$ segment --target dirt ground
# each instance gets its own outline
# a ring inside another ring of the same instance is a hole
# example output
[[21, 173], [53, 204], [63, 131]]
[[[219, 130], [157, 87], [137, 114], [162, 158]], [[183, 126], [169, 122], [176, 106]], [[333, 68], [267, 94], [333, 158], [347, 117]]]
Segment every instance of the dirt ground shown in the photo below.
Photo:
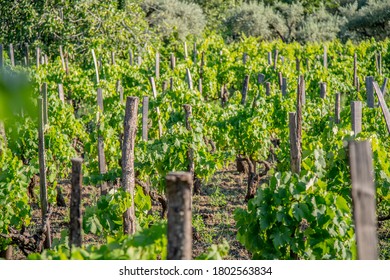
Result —
[[[193, 200], [193, 259], [205, 252], [213, 244], [220, 244], [225, 240], [228, 242], [230, 250], [228, 255], [224, 259], [241, 260], [246, 260], [251, 258], [250, 254], [236, 239], [236, 233], [234, 217], [234, 210], [238, 207], [247, 207], [244, 201], [246, 190], [246, 176], [239, 173], [232, 168], [231, 170], [226, 170], [218, 172], [207, 182], [203, 183], [200, 195], [194, 195]], [[61, 231], [67, 228], [69, 220], [69, 209], [66, 207], [60, 207], [54, 206], [52, 211], [51, 220], [51, 225], [52, 239], [61, 238]], [[95, 186], [83, 186], [82, 195], [82, 212], [85, 207], [95, 203], [99, 195], [99, 189]], [[37, 204], [32, 202], [32, 219], [31, 224], [27, 229], [30, 234], [36, 232], [41, 224], [41, 214]], [[67, 205], [69, 205], [71, 188], [69, 182], [65, 181], [60, 184]], [[104, 242], [93, 235], [83, 235], [83, 244], [95, 244]], [[18, 248], [13, 247], [13, 259], [24, 259], [26, 258]]]

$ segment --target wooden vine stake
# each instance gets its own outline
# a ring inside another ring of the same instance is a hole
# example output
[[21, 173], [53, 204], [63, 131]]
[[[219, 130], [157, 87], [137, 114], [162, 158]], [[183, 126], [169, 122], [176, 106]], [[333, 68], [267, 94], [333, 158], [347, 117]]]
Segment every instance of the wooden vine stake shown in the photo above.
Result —
[[282, 85], [281, 89], [282, 93], [282, 96], [286, 96], [287, 94], [287, 78], [283, 77], [282, 80]]
[[186, 68], [186, 77], [188, 85], [188, 88], [191, 90], [193, 90], [193, 83], [191, 74], [189, 68]]
[[149, 98], [148, 96], [144, 96], [143, 98], [142, 105], [142, 140], [147, 141], [148, 141], [148, 114], [149, 102]]
[[340, 123], [340, 108], [341, 98], [341, 94], [339, 93], [338, 92], [335, 96], [335, 123], [338, 124]]
[[170, 65], [172, 72], [175, 68], [176, 64], [176, 59], [173, 53], [171, 53], [170, 60]]
[[272, 53], [270, 52], [268, 52], [268, 57], [267, 55], [268, 60], [268, 64], [271, 65], [272, 65]]
[[326, 70], [328, 67], [328, 60], [327, 51], [327, 47], [328, 46], [324, 45], [324, 49], [323, 60], [323, 65]]
[[372, 159], [372, 153], [369, 141], [350, 141], [348, 147], [349, 152], [350, 168], [352, 183], [352, 191], [353, 211], [357, 248], [358, 259], [363, 260], [377, 260], [378, 258], [377, 243], [378, 245], [377, 236], [376, 200], [376, 190], [374, 184], [374, 173]]
[[320, 85], [320, 97], [323, 99], [327, 98], [326, 97], [327, 90], [327, 86], [325, 82], [321, 82]]
[[[163, 133], [163, 130], [160, 118], [160, 111], [159, 107], [156, 107], [156, 111], [158, 120], [159, 134], [159, 138], [161, 138]], [[153, 77], [151, 77], [149, 78], [152, 88], [152, 90], [154, 99], [157, 99], [157, 92], [155, 82]]]
[[372, 76], [368, 76], [367, 78], [366, 76], [366, 86], [367, 102], [367, 106], [370, 108], [374, 108], [374, 91], [373, 86], [374, 78]]
[[26, 67], [28, 67], [30, 63], [29, 48], [29, 47], [28, 43], [25, 43], [25, 61]]
[[[183, 106], [185, 113], [185, 117], [186, 129], [189, 131], [193, 130], [192, 129], [190, 124], [190, 120], [192, 117], [192, 109], [191, 105], [185, 104]], [[194, 162], [194, 151], [190, 147], [187, 153], [188, 163], [188, 172], [190, 172], [194, 177], [194, 169], [195, 171]]]
[[379, 88], [379, 86], [376, 81], [375, 83], [374, 81], [373, 86], [374, 88], [378, 98], [380, 107], [381, 107], [385, 120], [387, 129], [389, 134], [390, 134], [390, 115], [389, 110], [386, 103], [383, 95], [383, 91]]
[[247, 96], [247, 94], [249, 86], [249, 75], [245, 75], [244, 82], [243, 81], [243, 86], [241, 94], [242, 94], [241, 104], [245, 105]]
[[[97, 92], [97, 103], [99, 108], [98, 117], [98, 122], [97, 126], [98, 134], [98, 154], [99, 172], [101, 176], [104, 176], [107, 172], [106, 160], [104, 150], [104, 141], [103, 137], [100, 132], [100, 117], [104, 110], [103, 101], [103, 96], [102, 89], [98, 87]], [[100, 184], [101, 195], [106, 195], [108, 192], [108, 184], [106, 181], [102, 181]]]
[[265, 86], [266, 90], [266, 94], [268, 97], [271, 93], [271, 86], [270, 82], [266, 82], [265, 84], [266, 88]]
[[351, 104], [351, 115], [352, 121], [351, 119], [352, 125], [352, 131], [353, 131], [355, 136], [362, 131], [362, 102], [360, 101], [352, 101]]
[[136, 135], [137, 127], [137, 119], [138, 105], [139, 101], [138, 97], [127, 97], [126, 103], [126, 107], [124, 125], [124, 138], [122, 150], [122, 187], [124, 191], [129, 193], [131, 198], [131, 206], [127, 209], [123, 215], [123, 222], [124, 234], [133, 235], [136, 231], [136, 220], [134, 203], [135, 181], [134, 158], [135, 139]]
[[353, 75], [353, 83], [354, 87], [358, 88], [357, 87], [358, 83], [357, 78], [358, 77], [357, 74], [357, 54], [355, 51], [354, 55], [354, 59], [353, 68], [354, 66]]
[[96, 83], [98, 84], [100, 83], [99, 74], [98, 65], [95, 53], [93, 49], [91, 50], [94, 64], [95, 70], [96, 79]]
[[298, 137], [298, 132], [297, 127], [298, 129], [297, 120], [297, 113], [295, 112], [290, 112], [289, 115], [289, 128], [290, 148], [291, 170], [294, 174], [295, 173], [299, 174], [301, 170], [301, 160], [300, 145]]
[[66, 71], [65, 60], [63, 50], [62, 44], [61, 46], [60, 44], [59, 49], [60, 57], [62, 65], [64, 71]]
[[191, 192], [193, 181], [191, 173], [187, 172], [171, 172], [166, 176], [166, 180], [168, 204], [168, 231], [167, 236], [168, 240], [167, 251], [167, 260], [190, 260], [192, 257], [192, 213]]
[[129, 49], [129, 63], [131, 67], [134, 63], [134, 57], [132, 49]]
[[301, 100], [301, 104], [304, 105], [306, 104], [306, 97], [305, 84], [305, 80], [303, 75], [300, 75], [298, 79], [298, 92], [301, 91], [300, 96]]
[[81, 201], [82, 176], [82, 158], [74, 158], [70, 161], [72, 161], [72, 173], [71, 184], [72, 186], [70, 204], [70, 211], [69, 234], [69, 247], [71, 250], [73, 246], [77, 247], [81, 247], [82, 243], [82, 231], [81, 229], [82, 225], [82, 221], [80, 205]]
[[115, 56], [115, 52], [113, 51], [111, 51], [111, 65], [116, 65]]
[[15, 66], [14, 51], [13, 44], [9, 44], [9, 55], [11, 66], [13, 67]]
[[277, 68], [277, 64], [279, 51], [276, 49], [274, 55], [274, 66], [273, 66], [275, 70]]
[[44, 123], [44, 108], [43, 101], [42, 97], [38, 97], [38, 145], [39, 165], [40, 187], [41, 217], [42, 215], [42, 226], [46, 223], [47, 227], [46, 238], [43, 247], [47, 249], [51, 247], [51, 237], [50, 222], [45, 220], [48, 213], [47, 186], [46, 175], [45, 148], [44, 131], [45, 124]]
[[63, 104], [65, 101], [64, 95], [63, 84], [59, 83], [58, 86], [58, 94], [59, 98], [62, 102]]
[[45, 127], [48, 123], [48, 94], [47, 83], [43, 83], [41, 93], [43, 100], [43, 119], [44, 125]]

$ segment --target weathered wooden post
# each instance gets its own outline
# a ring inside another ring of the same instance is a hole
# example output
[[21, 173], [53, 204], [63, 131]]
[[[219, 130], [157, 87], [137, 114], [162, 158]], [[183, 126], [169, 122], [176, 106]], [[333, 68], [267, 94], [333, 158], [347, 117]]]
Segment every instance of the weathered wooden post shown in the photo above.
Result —
[[46, 223], [47, 227], [46, 238], [43, 247], [47, 249], [51, 247], [51, 237], [50, 222], [45, 220], [48, 213], [47, 186], [46, 175], [45, 146], [44, 133], [44, 108], [43, 101], [42, 97], [38, 97], [38, 144], [39, 166], [40, 188], [41, 215], [42, 217], [42, 227]]
[[59, 52], [62, 65], [64, 71], [66, 71], [65, 62], [64, 54], [63, 52], [63, 48], [61, 44], [59, 47]]
[[129, 52], [129, 63], [131, 67], [134, 63], [134, 58], [133, 51], [130, 47]]
[[148, 141], [148, 114], [149, 102], [149, 98], [148, 96], [144, 96], [143, 98], [142, 105], [142, 138], [144, 141]]
[[282, 80], [282, 89], [281, 87], [282, 92], [282, 96], [286, 96], [287, 94], [287, 78], [283, 77]]
[[188, 85], [188, 88], [191, 90], [193, 90], [193, 85], [192, 78], [189, 68], [186, 68], [186, 77]]
[[298, 57], [296, 59], [296, 70], [299, 76], [300, 70], [300, 61]]
[[327, 47], [328, 46], [324, 45], [324, 49], [323, 60], [323, 65], [326, 70], [328, 67], [328, 60], [327, 51]]
[[245, 75], [244, 81], [243, 83], [243, 87], [241, 93], [242, 95], [241, 104], [245, 105], [246, 101], [247, 94], [249, 85], [249, 75]]
[[300, 145], [298, 137], [298, 131], [297, 116], [296, 112], [290, 112], [289, 115], [289, 129], [290, 147], [291, 172], [295, 173], [299, 174], [301, 170], [301, 160]]
[[41, 93], [41, 95], [43, 99], [43, 117], [44, 125], [47, 125], [48, 123], [48, 96], [47, 83], [43, 83]]
[[95, 53], [93, 49], [91, 50], [94, 64], [95, 70], [96, 80], [96, 84], [99, 84], [100, 82], [99, 76], [98, 65]]
[[[104, 148], [104, 139], [100, 132], [100, 117], [104, 110], [103, 101], [103, 93], [101, 88], [97, 88], [97, 104], [99, 108], [97, 129], [98, 131], [98, 154], [99, 172], [102, 177], [107, 173], [107, 168], [105, 155]], [[100, 184], [101, 195], [105, 195], [107, 194], [109, 189], [106, 181], [102, 180]]]
[[362, 102], [360, 101], [352, 101], [351, 104], [351, 111], [352, 127], [352, 131], [353, 131], [355, 136], [362, 131]]
[[191, 173], [187, 172], [171, 172], [166, 177], [168, 205], [168, 231], [167, 236], [168, 240], [167, 257], [168, 260], [190, 260], [192, 257], [192, 217], [191, 192], [193, 181]]
[[134, 203], [135, 181], [134, 158], [134, 154], [135, 142], [137, 126], [137, 119], [138, 105], [139, 101], [138, 97], [127, 97], [126, 104], [126, 108], [124, 124], [124, 138], [122, 150], [122, 187], [124, 191], [129, 193], [131, 197], [131, 206], [127, 209], [123, 215], [123, 222], [124, 234], [133, 235], [136, 231], [136, 220]]
[[335, 98], [335, 123], [338, 124], [340, 123], [340, 111], [341, 99], [341, 95], [340, 93], [336, 93]]
[[303, 75], [300, 75], [298, 79], [298, 92], [301, 91], [301, 104], [304, 105], [306, 104], [306, 97], [305, 84], [305, 80]]
[[36, 68], [39, 68], [40, 64], [40, 58], [41, 54], [40, 49], [38, 46], [36, 49]]
[[242, 60], [244, 65], [247, 63], [248, 55], [245, 51], [243, 54], [243, 56]]
[[30, 64], [29, 48], [29, 47], [28, 43], [25, 43], [25, 60], [26, 66], [27, 68]]
[[270, 52], [268, 52], [268, 64], [271, 65], [272, 65], [272, 53]]
[[276, 48], [274, 55], [274, 66], [273, 66], [275, 70], [277, 68], [278, 54], [279, 53], [277, 49]]
[[265, 80], [265, 75], [261, 73], [259, 73], [258, 76], [257, 80], [258, 84], [263, 84]]
[[70, 161], [72, 161], [72, 173], [71, 184], [72, 186], [70, 204], [70, 211], [69, 234], [69, 245], [70, 251], [74, 245], [76, 247], [81, 247], [82, 243], [82, 237], [81, 233], [82, 221], [80, 205], [81, 201], [82, 175], [82, 158], [74, 158]]
[[[159, 138], [161, 138], [163, 133], [163, 130], [160, 118], [160, 111], [159, 107], [156, 107], [156, 111], [158, 120], [159, 134]], [[153, 77], [150, 77], [149, 80], [151, 84], [152, 88], [153, 95], [154, 99], [157, 99], [157, 92], [155, 82]]]
[[357, 82], [358, 84], [357, 77], [358, 77], [357, 74], [357, 54], [355, 51], [354, 55], [354, 59], [353, 68], [354, 68], [353, 73], [353, 83], [354, 87], [358, 88], [357, 87]]
[[170, 66], [172, 71], [174, 70], [176, 65], [176, 61], [175, 57], [173, 53], [171, 53], [170, 60]]
[[11, 66], [13, 67], [15, 66], [14, 51], [13, 44], [9, 44], [9, 55]]
[[374, 108], [374, 93], [373, 86], [374, 78], [372, 76], [368, 76], [367, 78], [366, 76], [366, 86], [367, 102], [367, 106], [370, 108]]
[[281, 72], [278, 72], [278, 77], [279, 89], [282, 90], [283, 84], [283, 77]]
[[116, 65], [115, 56], [115, 52], [113, 51], [111, 51], [111, 65]]
[[64, 95], [63, 84], [59, 83], [58, 86], [58, 94], [59, 98], [62, 102], [63, 104], [65, 101]]
[[349, 152], [350, 168], [352, 183], [352, 190], [353, 212], [357, 247], [358, 259], [363, 260], [374, 260], [378, 259], [377, 244], [378, 246], [377, 235], [376, 201], [376, 190], [374, 184], [374, 173], [372, 159], [372, 153], [369, 141], [357, 142], [359, 141], [350, 141], [348, 147]]
[[271, 93], [271, 83], [270, 82], [266, 82], [265, 86], [266, 85], [265, 89], [266, 87], [266, 94], [268, 97]]
[[327, 98], [326, 97], [327, 89], [326, 85], [327, 86], [325, 82], [320, 82], [320, 97], [323, 99]]
[[193, 63], [196, 64], [197, 62], [197, 53], [198, 55], [197, 51], [197, 47], [196, 42], [194, 42], [193, 47]]
[[380, 107], [381, 107], [385, 120], [387, 129], [389, 134], [390, 134], [390, 115], [389, 110], [386, 103], [384, 98], [383, 91], [380, 89], [378, 84], [376, 83], [378, 82], [374, 82], [373, 85], [374, 88], [378, 98]]

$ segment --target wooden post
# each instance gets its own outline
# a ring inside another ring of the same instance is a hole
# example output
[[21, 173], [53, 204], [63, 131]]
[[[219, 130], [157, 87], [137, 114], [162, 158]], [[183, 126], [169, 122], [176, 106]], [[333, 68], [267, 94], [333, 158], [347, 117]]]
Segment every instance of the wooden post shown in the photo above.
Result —
[[268, 64], [271, 65], [272, 65], [272, 53], [270, 52], [268, 52]]
[[324, 45], [324, 49], [323, 60], [323, 65], [326, 70], [328, 67], [328, 62], [327, 51], [327, 47], [328, 46]]
[[338, 124], [340, 123], [340, 109], [341, 99], [341, 95], [340, 93], [336, 93], [335, 98], [335, 123]]
[[[107, 173], [107, 169], [105, 156], [104, 149], [104, 141], [103, 136], [99, 133], [100, 127], [100, 117], [104, 110], [103, 101], [103, 96], [102, 89], [98, 87], [97, 92], [97, 104], [99, 108], [98, 117], [99, 118], [97, 126], [98, 128], [98, 154], [99, 172], [101, 176], [102, 176]], [[101, 195], [106, 195], [108, 191], [108, 185], [106, 181], [102, 181], [100, 184]]]
[[201, 56], [201, 63], [200, 67], [199, 72], [200, 79], [203, 79], [203, 75], [205, 63], [204, 55], [204, 51], [202, 51]]
[[173, 77], [171, 77], [170, 80], [170, 89], [172, 92], [174, 84]]
[[244, 54], [243, 52], [243, 57], [242, 59], [244, 66], [247, 62], [248, 54], [245, 52]]
[[258, 84], [263, 84], [265, 80], [265, 75], [261, 73], [258, 74], [258, 79], [257, 80]]
[[9, 55], [11, 66], [13, 67], [15, 66], [14, 51], [13, 44], [9, 44]]
[[148, 96], [144, 96], [143, 98], [142, 107], [142, 138], [144, 141], [148, 141], [148, 114], [149, 102], [149, 98]]
[[72, 175], [71, 182], [72, 188], [71, 192], [70, 209], [69, 235], [69, 247], [71, 251], [73, 246], [77, 247], [81, 247], [82, 243], [82, 237], [81, 233], [82, 221], [80, 205], [81, 201], [82, 176], [82, 158], [74, 158], [70, 161], [72, 161]]
[[[44, 105], [42, 97], [38, 97], [38, 145], [39, 165], [40, 187], [41, 217], [42, 215], [42, 225], [44, 225], [46, 221], [46, 216], [48, 212], [47, 189], [46, 172], [45, 151], [44, 128], [45, 124], [44, 123]], [[47, 249], [51, 247], [51, 236], [50, 223], [51, 222], [47, 221], [47, 231], [44, 246]]]
[[357, 87], [357, 76], [358, 78], [357, 73], [357, 54], [355, 51], [354, 55], [354, 59], [353, 68], [354, 66], [353, 75], [353, 83], [354, 87], [358, 88]]
[[40, 58], [41, 54], [40, 49], [38, 46], [36, 49], [36, 68], [38, 69], [40, 65]]
[[377, 52], [375, 56], [376, 62], [376, 67], [377, 71], [380, 76], [382, 75], [382, 57], [380, 52], [378, 52], [378, 54]]
[[100, 83], [99, 74], [97, 61], [95, 53], [93, 49], [91, 50], [94, 64], [95, 70], [96, 79], [96, 83], [98, 84]]
[[170, 66], [172, 71], [174, 70], [176, 65], [176, 61], [175, 57], [173, 53], [171, 53], [170, 60]]
[[367, 100], [367, 104], [369, 108], [374, 108], [374, 93], [373, 86], [374, 78], [372, 76], [368, 76], [367, 78], [366, 76], [366, 88]]
[[28, 67], [30, 63], [29, 51], [29, 47], [28, 43], [25, 43], [25, 57], [26, 67]]
[[326, 91], [327, 91], [326, 87], [326, 83], [324, 82], [320, 82], [320, 97], [323, 99], [327, 98], [326, 97]]
[[[193, 130], [192, 129], [190, 124], [190, 120], [192, 117], [192, 108], [190, 105], [186, 104], [184, 104], [183, 107], [185, 111], [185, 117], [186, 129], [189, 131]], [[194, 177], [194, 169], [195, 171], [194, 162], [194, 153], [193, 149], [189, 148], [187, 154], [189, 164], [188, 165], [188, 172], [190, 172]]]
[[245, 105], [246, 101], [247, 94], [249, 85], [249, 75], [245, 75], [242, 91], [242, 95], [241, 104]]
[[299, 58], [296, 58], [296, 70], [299, 75], [300, 72], [300, 62]]
[[290, 112], [289, 115], [289, 128], [290, 148], [291, 170], [294, 174], [295, 173], [299, 174], [301, 170], [301, 157], [299, 141], [297, 133], [297, 117], [296, 112]]
[[188, 56], [187, 45], [186, 41], [185, 43], [184, 41], [184, 59], [186, 60]]
[[134, 63], [134, 58], [132, 49], [129, 49], [129, 63], [131, 67]]
[[[198, 87], [198, 91], [202, 94], [203, 89], [202, 84], [202, 78], [199, 78]], [[207, 96], [206, 97], [207, 99]]]
[[278, 77], [279, 89], [282, 90], [283, 84], [283, 77], [281, 72], [278, 72]]
[[266, 84], [266, 94], [268, 97], [271, 93], [271, 86], [270, 82], [266, 82], [265, 86]]
[[64, 71], [66, 71], [65, 62], [64, 54], [63, 52], [63, 48], [61, 44], [59, 47], [59, 49], [60, 57], [62, 65]]
[[162, 85], [162, 92], [165, 92], [167, 90], [168, 86], [168, 81], [166, 80], [165, 79]]
[[159, 79], [160, 75], [160, 56], [159, 52], [156, 52], [155, 63], [155, 78], [158, 79]]
[[0, 44], [0, 69], [2, 69], [4, 64], [3, 50], [3, 46], [4, 45]]
[[287, 95], [287, 78], [283, 77], [282, 80], [282, 86], [281, 91], [282, 89], [282, 95], [285, 96]]
[[[159, 134], [159, 138], [161, 138], [163, 133], [163, 130], [160, 118], [160, 112], [159, 107], [156, 107], [156, 111], [158, 120]], [[152, 88], [152, 90], [154, 99], [157, 99], [157, 92], [155, 82], [153, 77], [151, 77], [149, 78]]]
[[48, 123], [48, 96], [47, 83], [43, 83], [42, 88], [41, 94], [43, 99], [43, 117], [44, 125], [47, 125]]
[[63, 104], [65, 100], [64, 98], [64, 95], [63, 84], [59, 83], [61, 84], [58, 84], [58, 94], [59, 98], [62, 102]]
[[373, 85], [374, 88], [378, 98], [380, 107], [381, 107], [385, 120], [388, 132], [390, 135], [390, 115], [389, 110], [386, 103], [383, 95], [383, 91], [380, 89], [378, 84], [376, 83], [378, 82], [374, 82]]
[[305, 83], [304, 76], [302, 75], [300, 75], [298, 79], [298, 92], [301, 91], [301, 104], [304, 105], [306, 104], [306, 100], [305, 87]]
[[69, 75], [69, 64], [68, 59], [68, 55], [66, 52], [65, 59], [65, 71], [66, 75]]
[[138, 54], [137, 61], [138, 65], [141, 66], [142, 62], [142, 57], [139, 55]]
[[389, 78], [385, 78], [382, 86], [381, 89], [383, 96], [384, 98], [385, 96], [387, 87], [388, 79]]
[[351, 104], [351, 113], [352, 131], [353, 131], [355, 136], [362, 131], [362, 102], [360, 101], [352, 101]]
[[135, 142], [137, 126], [137, 119], [138, 105], [139, 101], [138, 97], [127, 97], [126, 104], [126, 108], [124, 124], [124, 138], [122, 150], [122, 186], [124, 191], [129, 193], [131, 197], [131, 205], [126, 211], [123, 215], [123, 222], [124, 234], [133, 235], [136, 231], [136, 220], [134, 203], [135, 181], [134, 158], [134, 154]]
[[192, 216], [191, 193], [193, 182], [191, 173], [185, 172], [173, 172], [166, 175], [166, 180], [168, 204], [168, 231], [167, 236], [168, 240], [167, 257], [168, 260], [190, 260], [192, 257]]
[[377, 236], [376, 199], [376, 191], [374, 183], [374, 172], [372, 160], [372, 153], [369, 141], [358, 142], [356, 141], [350, 141], [348, 146], [350, 163], [350, 168], [352, 183], [352, 193], [353, 211], [358, 259], [361, 260], [377, 260], [378, 256], [377, 245], [378, 245]]
[[193, 84], [191, 74], [189, 68], [186, 68], [186, 75], [188, 86], [189, 89], [192, 90], [193, 90]]
[[278, 51], [276, 48], [274, 58], [274, 69], [276, 69], [277, 65], [278, 55]]
[[111, 65], [116, 65], [115, 56], [115, 52], [113, 51], [111, 51]]
[[196, 42], [194, 42], [193, 47], [193, 63], [196, 64], [197, 62], [197, 47]]

